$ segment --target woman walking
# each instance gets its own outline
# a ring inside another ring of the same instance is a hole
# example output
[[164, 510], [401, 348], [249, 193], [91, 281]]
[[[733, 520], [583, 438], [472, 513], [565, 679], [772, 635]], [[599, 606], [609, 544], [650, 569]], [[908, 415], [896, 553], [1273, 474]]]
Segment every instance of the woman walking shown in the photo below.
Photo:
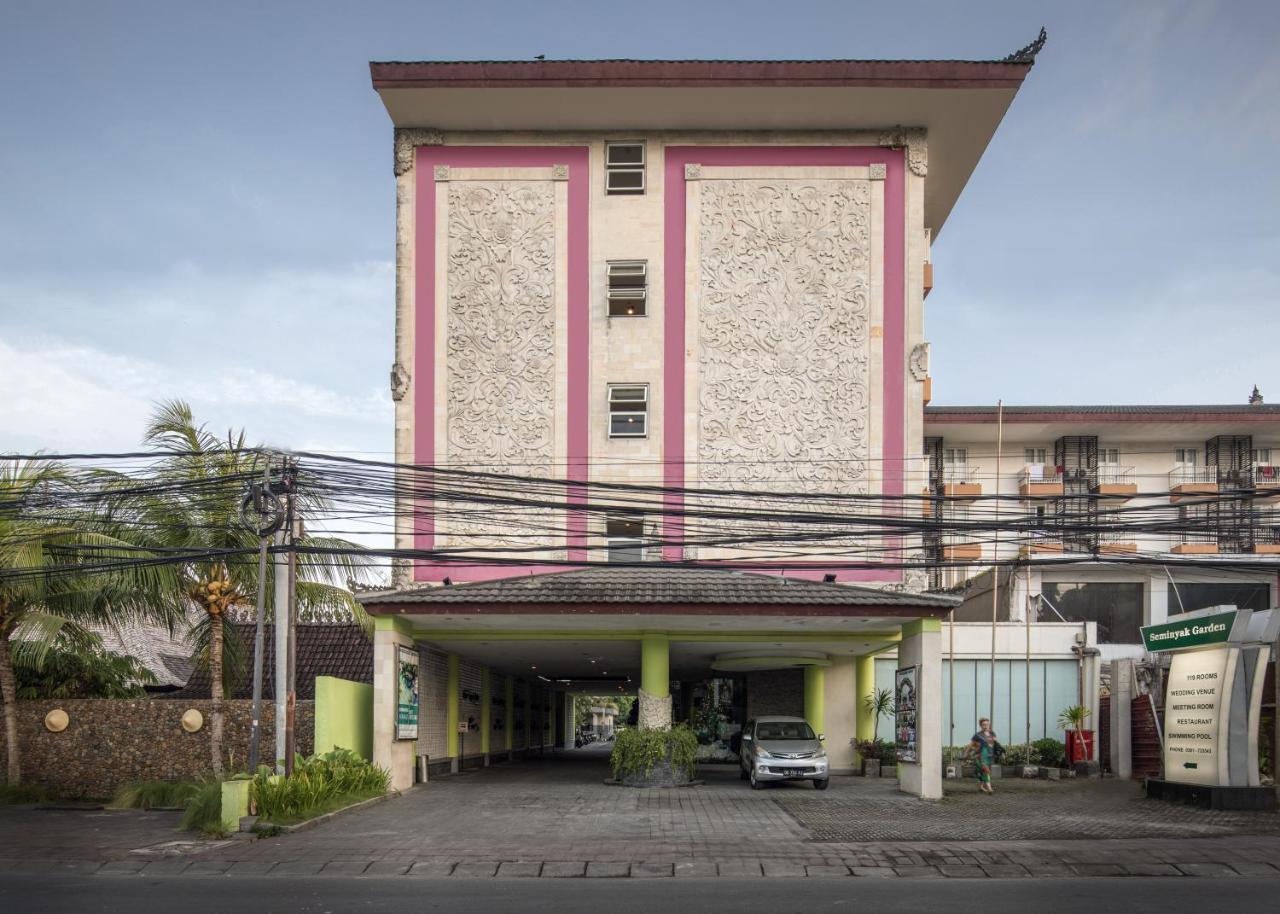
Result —
[[968, 751], [975, 755], [977, 764], [977, 774], [980, 784], [980, 789], [987, 794], [993, 794], [991, 771], [991, 765], [995, 763], [999, 754], [1003, 749], [991, 728], [990, 719], [984, 718], [979, 720], [979, 731], [972, 736]]

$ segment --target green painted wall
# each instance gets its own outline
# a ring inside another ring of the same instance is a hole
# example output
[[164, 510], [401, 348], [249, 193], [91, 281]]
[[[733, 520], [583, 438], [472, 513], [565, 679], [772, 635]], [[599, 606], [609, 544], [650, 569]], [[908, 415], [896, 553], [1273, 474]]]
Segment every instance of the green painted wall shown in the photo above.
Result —
[[372, 728], [373, 685], [325, 676], [317, 676], [315, 682], [315, 694], [314, 753], [322, 754], [337, 748], [351, 749], [368, 760], [372, 760], [373, 741]]

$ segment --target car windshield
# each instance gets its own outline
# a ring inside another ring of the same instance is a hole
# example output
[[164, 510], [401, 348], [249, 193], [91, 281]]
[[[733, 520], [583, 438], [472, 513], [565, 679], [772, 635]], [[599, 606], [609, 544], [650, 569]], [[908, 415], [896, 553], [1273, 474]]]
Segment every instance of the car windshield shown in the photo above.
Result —
[[804, 722], [763, 722], [756, 725], [756, 738], [763, 741], [792, 740], [812, 740], [816, 738], [810, 726]]

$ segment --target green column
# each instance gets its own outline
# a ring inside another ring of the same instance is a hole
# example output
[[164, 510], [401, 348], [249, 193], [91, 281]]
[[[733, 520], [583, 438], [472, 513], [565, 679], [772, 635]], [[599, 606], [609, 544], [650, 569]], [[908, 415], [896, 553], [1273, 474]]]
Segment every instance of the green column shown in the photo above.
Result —
[[459, 714], [459, 680], [460, 658], [455, 654], [448, 654], [447, 659], [446, 713], [446, 735], [447, 757], [452, 758], [457, 758], [459, 753], [458, 730]]
[[804, 712], [805, 718], [816, 733], [825, 734], [825, 668], [817, 666], [806, 666], [804, 670]]
[[490, 712], [491, 700], [491, 687], [490, 670], [484, 666], [481, 671], [481, 699], [480, 720], [481, 740], [481, 754], [487, 756], [490, 751], [491, 716]]
[[641, 645], [642, 655], [641, 690], [656, 698], [669, 698], [670, 677], [669, 668], [669, 640], [667, 634], [655, 633], [647, 633], [642, 636]]
[[504, 736], [504, 747], [507, 752], [511, 752], [513, 748], [513, 741], [514, 731], [513, 727], [514, 715], [514, 677], [509, 675], [505, 677], [504, 696], [504, 721], [505, 725]]
[[526, 680], [524, 704], [524, 748], [527, 758], [532, 747], [533, 692], [534, 692], [532, 681]]
[[867, 654], [855, 658], [855, 736], [858, 741], [873, 740], [875, 736], [876, 722], [873, 712], [867, 707], [866, 699], [875, 693], [875, 654]]

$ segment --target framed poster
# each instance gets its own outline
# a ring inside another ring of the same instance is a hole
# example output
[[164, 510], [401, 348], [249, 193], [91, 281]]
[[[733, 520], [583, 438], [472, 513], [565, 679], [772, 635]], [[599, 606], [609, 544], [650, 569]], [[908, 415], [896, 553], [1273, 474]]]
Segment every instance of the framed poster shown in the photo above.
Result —
[[418, 738], [419, 710], [419, 655], [413, 648], [398, 647], [397, 660], [398, 671], [397, 687], [396, 740], [413, 740]]
[[919, 763], [917, 739], [918, 691], [918, 665], [895, 670], [894, 710], [895, 714], [895, 740], [898, 762], [903, 763]]

